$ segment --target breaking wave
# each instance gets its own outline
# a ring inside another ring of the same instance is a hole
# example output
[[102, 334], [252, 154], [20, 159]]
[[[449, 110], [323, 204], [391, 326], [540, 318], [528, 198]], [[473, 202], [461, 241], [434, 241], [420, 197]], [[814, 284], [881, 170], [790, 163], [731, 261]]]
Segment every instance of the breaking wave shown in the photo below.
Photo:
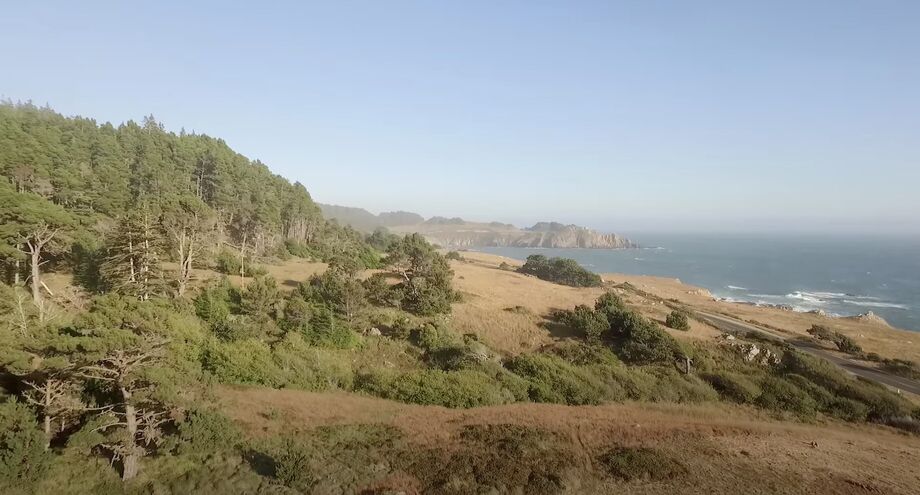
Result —
[[727, 285], [726, 287], [731, 290], [740, 291], [744, 291], [748, 290], [747, 288], [738, 286], [731, 285]]
[[887, 308], [907, 310], [910, 308], [907, 305], [894, 303], [880, 302], [861, 301], [849, 300], [844, 300], [843, 303], [859, 306], [865, 307], [882, 308]]

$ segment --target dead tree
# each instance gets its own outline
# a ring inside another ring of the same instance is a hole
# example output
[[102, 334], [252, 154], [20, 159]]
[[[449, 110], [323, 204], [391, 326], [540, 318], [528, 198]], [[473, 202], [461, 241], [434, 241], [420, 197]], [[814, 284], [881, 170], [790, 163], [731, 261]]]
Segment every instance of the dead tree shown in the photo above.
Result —
[[105, 445], [112, 453], [112, 461], [122, 463], [122, 480], [134, 479], [140, 468], [140, 460], [157, 441], [160, 434], [159, 426], [165, 421], [163, 412], [157, 410], [157, 404], [150, 401], [139, 400], [136, 395], [149, 385], [142, 379], [141, 370], [155, 364], [162, 359], [164, 348], [168, 341], [158, 337], [144, 336], [139, 344], [130, 349], [120, 349], [111, 352], [94, 364], [82, 367], [80, 373], [83, 377], [109, 383], [118, 400], [106, 414], [112, 419], [108, 423], [96, 429], [102, 431], [114, 428], [125, 428], [121, 441]]

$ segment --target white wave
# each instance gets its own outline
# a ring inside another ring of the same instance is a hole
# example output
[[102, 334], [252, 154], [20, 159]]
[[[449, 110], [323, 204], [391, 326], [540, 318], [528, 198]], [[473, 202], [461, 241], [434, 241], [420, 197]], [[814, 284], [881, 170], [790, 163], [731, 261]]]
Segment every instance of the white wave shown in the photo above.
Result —
[[743, 291], [750, 290], [746, 288], [738, 286], [731, 285], [727, 285], [726, 287], [731, 290]]
[[846, 299], [842, 302], [848, 304], [865, 307], [884, 308], [889, 308], [906, 310], [910, 308], [902, 304], [882, 302], [876, 302], [858, 301]]
[[815, 305], [822, 305], [827, 303], [827, 301], [823, 299], [815, 293], [811, 293], [802, 291], [796, 291], [786, 295], [786, 298], [799, 300]]
[[643, 261], [646, 259], [642, 258], [636, 257], [633, 259], [636, 261]]

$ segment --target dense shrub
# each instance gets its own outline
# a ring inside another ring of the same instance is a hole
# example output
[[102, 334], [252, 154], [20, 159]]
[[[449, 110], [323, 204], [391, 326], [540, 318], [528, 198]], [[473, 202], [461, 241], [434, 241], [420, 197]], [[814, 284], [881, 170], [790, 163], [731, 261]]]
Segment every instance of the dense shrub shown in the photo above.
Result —
[[560, 322], [574, 330], [583, 336], [590, 342], [599, 342], [605, 337], [610, 327], [610, 325], [605, 314], [596, 311], [585, 305], [578, 305], [572, 310], [566, 310], [557, 312], [555, 316]]
[[702, 374], [702, 378], [708, 382], [722, 397], [735, 402], [742, 403], [752, 403], [761, 395], [761, 390], [756, 382], [742, 375], [725, 371]]
[[836, 396], [853, 400], [863, 404], [868, 408], [867, 419], [878, 422], [884, 423], [893, 418], [904, 417], [909, 415], [912, 409], [911, 404], [905, 399], [896, 395], [883, 386], [861, 378], [853, 378], [846, 375], [840, 369], [826, 361], [797, 352], [787, 352], [782, 363], [784, 372], [788, 374], [798, 374], [828, 391]]
[[359, 336], [346, 324], [337, 318], [333, 311], [324, 306], [317, 306], [313, 308], [308, 327], [301, 329], [301, 333], [306, 340], [313, 345], [324, 347], [340, 349], [348, 349], [357, 346], [360, 342]]
[[270, 276], [264, 276], [253, 279], [249, 282], [241, 292], [241, 308], [245, 313], [255, 316], [262, 315], [276, 317], [282, 298], [280, 290], [275, 279]]
[[643, 319], [637, 323], [629, 325], [623, 335], [622, 342], [619, 350], [619, 354], [623, 360], [634, 364], [661, 363], [671, 363], [683, 353], [677, 341], [654, 323]]
[[445, 254], [445, 258], [449, 260], [461, 261], [464, 259], [458, 251], [449, 251], [449, 252]]
[[513, 372], [529, 381], [529, 397], [536, 402], [547, 402], [573, 405], [590, 404], [598, 404], [610, 398], [611, 394], [596, 376], [585, 370], [571, 364], [556, 356], [547, 354], [523, 354], [516, 357], [507, 363], [507, 368]]
[[233, 290], [229, 283], [223, 278], [219, 283], [211, 285], [201, 291], [196, 297], [194, 301], [195, 310], [197, 316], [212, 326], [217, 325], [225, 321], [231, 313], [232, 303], [231, 294]]
[[606, 315], [627, 309], [625, 303], [619, 295], [611, 291], [608, 291], [601, 295], [595, 302], [595, 310]]
[[530, 255], [523, 266], [518, 271], [522, 273], [532, 275], [538, 278], [559, 284], [577, 287], [596, 287], [602, 285], [602, 280], [600, 276], [585, 269], [572, 259], [556, 257], [551, 258], [541, 255]]
[[500, 386], [491, 376], [479, 371], [465, 370], [448, 372], [440, 370], [421, 370], [395, 374], [377, 372], [359, 375], [356, 386], [360, 389], [385, 398], [424, 405], [438, 405], [455, 408], [465, 408], [509, 403], [516, 400], [512, 391]]
[[234, 422], [219, 412], [208, 409], [196, 409], [189, 412], [178, 427], [178, 434], [180, 442], [178, 448], [180, 454], [206, 454], [234, 449], [242, 439], [242, 433]]
[[666, 325], [671, 328], [678, 330], [686, 331], [690, 330], [690, 326], [688, 314], [684, 311], [674, 310], [667, 315], [666, 320]]
[[366, 304], [365, 289], [361, 282], [345, 271], [340, 269], [329, 269], [321, 274], [313, 275], [307, 284], [301, 284], [297, 292], [306, 300], [318, 304], [326, 305], [338, 315], [351, 318]]
[[24, 488], [40, 480], [51, 464], [51, 453], [45, 450], [45, 436], [38, 426], [31, 410], [23, 404], [15, 401], [0, 402], [0, 489]]
[[353, 386], [354, 378], [350, 357], [338, 351], [319, 349], [310, 346], [299, 334], [290, 333], [272, 349], [272, 359], [281, 371], [280, 375], [285, 387], [297, 388], [307, 390], [320, 391], [332, 389], [350, 390]]
[[292, 489], [310, 492], [317, 480], [311, 469], [311, 459], [312, 449], [298, 438], [289, 436], [282, 439], [280, 445], [273, 452], [272, 459], [274, 466], [274, 477], [282, 484]]
[[386, 307], [399, 307], [401, 294], [394, 290], [392, 286], [388, 282], [388, 275], [384, 273], [375, 273], [363, 281], [362, 283], [367, 301], [374, 305]]
[[789, 381], [773, 376], [765, 378], [761, 384], [762, 392], [755, 402], [760, 406], [778, 412], [790, 412], [802, 418], [809, 418], [814, 416], [818, 406], [815, 400], [807, 393]]
[[220, 381], [226, 383], [242, 383], [259, 384], [269, 386], [280, 386], [284, 381], [279, 368], [274, 364], [269, 346], [260, 340], [252, 339], [239, 340], [241, 341], [223, 343], [215, 341], [208, 346], [203, 357], [203, 367], [212, 374]]

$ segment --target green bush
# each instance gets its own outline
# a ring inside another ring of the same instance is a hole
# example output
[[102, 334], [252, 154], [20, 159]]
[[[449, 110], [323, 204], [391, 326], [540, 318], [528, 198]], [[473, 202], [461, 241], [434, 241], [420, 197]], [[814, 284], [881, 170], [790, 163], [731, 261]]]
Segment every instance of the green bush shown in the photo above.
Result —
[[636, 324], [631, 324], [625, 331], [619, 350], [619, 354], [624, 361], [635, 364], [662, 363], [671, 363], [683, 353], [676, 340], [664, 331], [656, 324], [643, 319]]
[[438, 405], [454, 408], [465, 408], [509, 403], [515, 401], [514, 392], [503, 387], [487, 374], [479, 371], [465, 370], [448, 372], [440, 370], [422, 370], [396, 374], [373, 372], [360, 375], [357, 382], [357, 388], [381, 397], [411, 403], [427, 405]]
[[615, 354], [607, 347], [596, 344], [572, 341], [568, 341], [560, 344], [550, 349], [552, 353], [572, 364], [578, 366], [598, 365], [618, 367], [622, 364]]
[[194, 300], [195, 311], [197, 316], [211, 325], [214, 326], [226, 321], [231, 312], [233, 301], [232, 297], [234, 290], [224, 277], [219, 283], [210, 285], [199, 293]]
[[45, 436], [38, 426], [31, 410], [23, 404], [15, 401], [0, 402], [0, 489], [25, 488], [42, 479], [49, 468], [52, 460], [52, 454], [45, 450]]
[[388, 275], [384, 273], [375, 273], [363, 281], [362, 283], [367, 301], [375, 305], [385, 307], [398, 307], [400, 304], [400, 296], [388, 282]]
[[677, 330], [686, 331], [690, 330], [689, 315], [684, 311], [674, 310], [667, 315], [666, 324], [669, 327]]
[[555, 316], [560, 322], [582, 335], [590, 342], [599, 342], [605, 337], [610, 327], [610, 325], [605, 314], [596, 311], [585, 305], [578, 305], [572, 310], [566, 310], [557, 312]]
[[350, 357], [338, 351], [319, 349], [309, 346], [299, 334], [290, 333], [285, 336], [284, 340], [275, 345], [272, 354], [275, 364], [282, 370], [283, 386], [315, 391], [334, 389], [348, 390], [352, 388], [354, 381], [354, 375], [351, 365]]
[[317, 480], [311, 469], [311, 459], [312, 449], [303, 442], [295, 437], [285, 437], [278, 448], [273, 453], [272, 458], [274, 465], [274, 477], [281, 483], [290, 488], [307, 492], [311, 491]]
[[242, 433], [234, 422], [222, 414], [216, 411], [202, 408], [189, 411], [184, 420], [178, 425], [178, 435], [180, 442], [178, 448], [179, 454], [206, 454], [234, 449], [242, 441]]
[[241, 292], [241, 308], [243, 312], [253, 316], [264, 315], [273, 317], [277, 317], [282, 297], [280, 290], [274, 277], [268, 276], [262, 276], [249, 281]]
[[240, 265], [239, 256], [227, 250], [224, 250], [219, 253], [215, 259], [215, 268], [218, 272], [229, 275], [240, 275]]
[[315, 304], [325, 305], [331, 309], [338, 315], [349, 318], [353, 317], [366, 304], [365, 289], [361, 282], [342, 269], [329, 269], [321, 274], [313, 275], [307, 284], [301, 284], [297, 292], [306, 300]]
[[327, 306], [316, 306], [313, 310], [308, 327], [302, 329], [302, 335], [311, 345], [339, 349], [350, 349], [360, 344], [360, 338], [350, 327], [340, 320], [336, 316]]
[[637, 447], [617, 447], [603, 454], [598, 461], [612, 477], [625, 481], [641, 480], [652, 481], [660, 481], [672, 479], [686, 474], [687, 470], [682, 463], [656, 449]]
[[755, 402], [760, 406], [778, 412], [790, 412], [801, 418], [809, 418], [814, 417], [818, 406], [815, 400], [807, 393], [789, 381], [776, 377], [767, 377], [761, 384], [762, 392]]
[[761, 390], [757, 383], [742, 375], [725, 371], [702, 374], [702, 378], [708, 382], [722, 397], [732, 401], [745, 404], [754, 402], [761, 395]]
[[850, 354], [859, 356], [863, 354], [862, 348], [851, 338], [839, 332], [830, 329], [822, 325], [813, 325], [806, 331], [817, 339], [829, 341], [835, 344], [840, 351]]
[[569, 363], [557, 356], [546, 354], [522, 354], [509, 361], [506, 366], [511, 371], [529, 381], [529, 397], [536, 402], [547, 402], [573, 405], [592, 404], [597, 404], [609, 399], [612, 394], [593, 374]]
[[585, 269], [572, 259], [556, 257], [551, 258], [541, 255], [531, 255], [526, 258], [525, 264], [517, 271], [521, 273], [532, 275], [544, 280], [564, 285], [579, 287], [598, 287], [603, 283], [600, 276]]
[[458, 251], [448, 251], [450, 252], [446, 253], [445, 258], [449, 260], [461, 261], [464, 259], [463, 258]]
[[284, 381], [280, 370], [273, 362], [271, 350], [268, 345], [258, 339], [247, 339], [233, 342], [211, 342], [206, 349], [203, 359], [203, 367], [212, 374], [220, 381], [226, 383], [240, 383], [259, 384], [274, 387], [280, 386]]

